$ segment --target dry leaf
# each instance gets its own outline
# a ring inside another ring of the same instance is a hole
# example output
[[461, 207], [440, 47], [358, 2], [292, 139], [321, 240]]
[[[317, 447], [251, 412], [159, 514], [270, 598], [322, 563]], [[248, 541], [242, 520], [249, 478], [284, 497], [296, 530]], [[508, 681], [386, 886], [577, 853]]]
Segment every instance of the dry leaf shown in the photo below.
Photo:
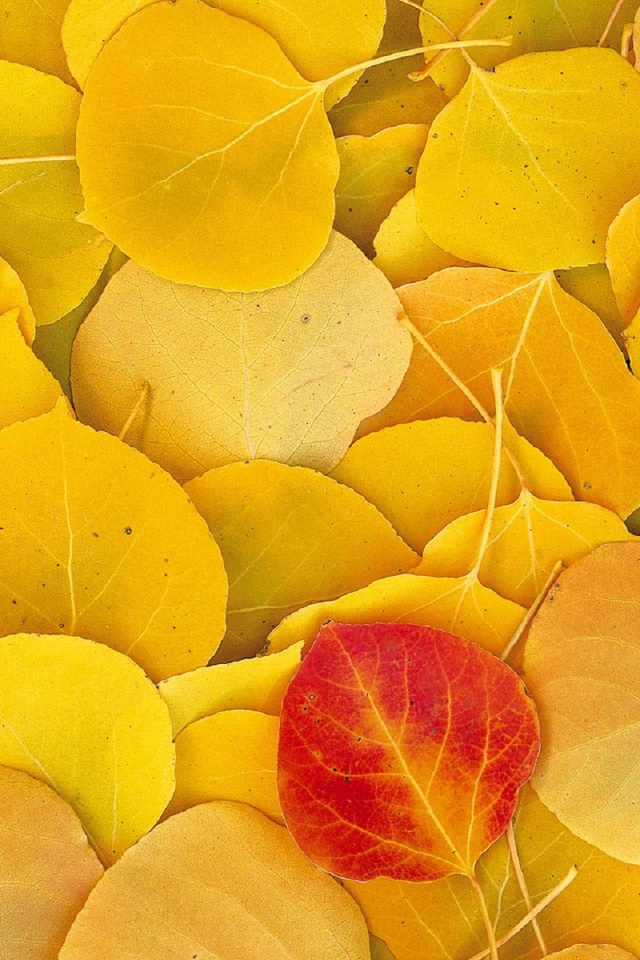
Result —
[[355, 242], [367, 256], [374, 257], [373, 241], [383, 220], [387, 217], [395, 203], [415, 184], [417, 166], [424, 149], [429, 127], [425, 124], [411, 124], [405, 123], [387, 128], [369, 137], [354, 135], [343, 137], [336, 141], [340, 163], [340, 174], [335, 191], [336, 205], [335, 228]]
[[613, 290], [610, 273], [605, 263], [586, 266], [556, 272], [556, 278], [563, 290], [585, 305], [598, 316], [620, 348], [624, 350], [624, 336], [625, 321], [620, 313]]
[[[430, 78], [419, 84], [410, 82], [408, 74], [420, 68], [423, 58], [418, 54], [414, 57], [375, 66], [365, 71], [349, 94], [331, 109], [329, 116], [335, 135], [339, 137], [355, 134], [368, 137], [388, 127], [403, 123], [416, 124], [430, 123], [446, 102], [446, 98]], [[419, 47], [422, 43], [418, 26], [418, 10], [398, 0], [387, 0], [387, 17], [378, 55]]]
[[[508, 48], [488, 47], [474, 52], [474, 57], [481, 66], [490, 69], [502, 61], [529, 52], [595, 46], [598, 42], [608, 21], [615, 0], [507, 0], [496, 0], [488, 3], [484, 0], [428, 0], [425, 6], [430, 12], [442, 18], [454, 34], [467, 39], [485, 37], [512, 37], [512, 43]], [[460, 53], [451, 50], [432, 71], [432, 76], [450, 97], [459, 91], [469, 73], [468, 65]], [[607, 39], [607, 45], [619, 50], [622, 27], [632, 16], [637, 0], [623, 0], [621, 8]], [[424, 44], [430, 44], [451, 37], [431, 16], [423, 15], [420, 22]], [[471, 27], [464, 28], [472, 20]]]
[[[632, 536], [618, 516], [596, 504], [543, 500], [524, 490], [513, 504], [496, 508], [493, 513], [489, 537], [478, 573], [481, 582], [500, 595], [528, 608], [539, 594], [559, 561], [568, 566], [588, 554], [595, 547], [605, 542], [630, 540]], [[415, 572], [431, 576], [450, 577], [462, 576], [470, 572], [477, 561], [487, 512], [482, 510], [455, 520], [426, 545], [421, 563]]]
[[[257, 0], [210, 0], [210, 5], [259, 26], [273, 37], [300, 73], [308, 80], [322, 80], [353, 64], [372, 58], [380, 39], [385, 18], [385, 0], [349, 0], [348, 4], [335, 0], [317, 0], [312, 5], [304, 0], [281, 0], [277, 3], [264, 4]], [[155, 0], [119, 0], [115, 3], [104, 0], [71, 0], [64, 21], [62, 36], [70, 67], [81, 87], [85, 86], [92, 65], [105, 44], [130, 16]], [[341, 91], [343, 96], [352, 81]]]
[[20, 327], [20, 308], [15, 308], [0, 316], [0, 428], [15, 422], [35, 417], [52, 409], [62, 394], [61, 387], [48, 370], [37, 358], [26, 342]]
[[640, 112], [640, 74], [612, 50], [585, 48], [558, 52], [530, 54], [505, 63], [489, 73], [475, 66], [462, 92], [435, 118], [417, 174], [416, 201], [419, 221], [435, 243], [463, 259], [516, 271], [537, 271], [578, 266], [604, 261], [607, 229], [621, 206], [639, 191], [640, 179], [640, 140], [627, 134]]
[[639, 703], [640, 677], [636, 612], [640, 603], [640, 544], [605, 544], [559, 577], [535, 619], [525, 646], [524, 665], [526, 678], [540, 711], [544, 745], [533, 785], [541, 798], [570, 830], [610, 855], [627, 862], [640, 864], [640, 825], [637, 814], [637, 799], [640, 786], [639, 738], [640, 716]]
[[[548, 950], [561, 950], [582, 939], [594, 942], [612, 940], [636, 954], [640, 951], [640, 926], [637, 907], [640, 896], [640, 868], [617, 861], [573, 836], [540, 802], [531, 788], [525, 786], [514, 822], [517, 851], [533, 905], [544, 899], [575, 864], [578, 876], [538, 916], [537, 921]], [[361, 906], [372, 930], [389, 944], [396, 960], [423, 960], [444, 955], [443, 943], [450, 960], [464, 960], [486, 949], [486, 935], [479, 904], [466, 878], [454, 876], [434, 883], [403, 883], [383, 879], [364, 884], [346, 883], [347, 888]], [[477, 871], [492, 917], [496, 918], [496, 936], [501, 939], [528, 914], [510, 856], [506, 838], [500, 838], [480, 860]], [[499, 949], [503, 960], [537, 960], [541, 951], [530, 924]]]
[[91, 227], [75, 221], [83, 203], [77, 168], [74, 162], [75, 132], [80, 99], [78, 92], [58, 79], [22, 65], [0, 61], [0, 190], [2, 197], [0, 208], [0, 253], [18, 273], [26, 289], [38, 323], [50, 323], [72, 310], [95, 284], [111, 250], [111, 244]]
[[256, 711], [275, 716], [279, 714], [283, 695], [300, 662], [302, 642], [293, 642], [281, 651], [270, 656], [259, 657], [203, 667], [191, 672], [168, 678], [158, 685], [158, 690], [168, 706], [172, 721], [174, 737], [190, 724], [203, 718], [220, 712], [240, 709]]
[[381, 624], [358, 626], [331, 622], [323, 626], [292, 681], [283, 700], [278, 751], [278, 789], [285, 822], [301, 849], [315, 862], [336, 875], [362, 881], [382, 876], [411, 881], [433, 880], [459, 873], [473, 879], [476, 860], [505, 830], [516, 806], [518, 790], [529, 778], [540, 748], [535, 708], [515, 672], [475, 644], [429, 627]]
[[69, 83], [73, 82], [67, 63], [61, 39], [61, 27], [68, 0], [3, 0], [0, 4], [0, 20], [2, 27], [0, 34], [0, 59], [17, 62], [57, 76]]
[[497, 655], [502, 653], [525, 615], [525, 609], [493, 592], [475, 580], [471, 581], [466, 578], [434, 578], [407, 574], [378, 580], [359, 590], [334, 600], [309, 605], [287, 616], [268, 636], [268, 652], [275, 657], [283, 656], [287, 649], [299, 648], [300, 640], [310, 645], [324, 623], [330, 620], [351, 624], [400, 623], [428, 626], [455, 634], [479, 645]]
[[71, 804], [103, 862], [113, 862], [155, 824], [172, 795], [174, 784], [174, 754], [168, 710], [153, 685], [131, 659], [101, 644], [76, 637], [20, 634], [0, 639], [0, 764], [21, 769], [47, 783]]
[[105, 875], [78, 916], [60, 954], [60, 960], [129, 960], [132, 955], [141, 960], [174, 960], [179, 957], [209, 956], [225, 960], [285, 960], [304, 956], [305, 960], [368, 960], [368, 936], [362, 917], [353, 900], [335, 881], [309, 863], [290, 838], [286, 830], [246, 805], [220, 801], [198, 806], [159, 825]]
[[58, 954], [70, 925], [104, 871], [89, 844], [79, 821], [70, 806], [45, 784], [20, 771], [2, 767], [0, 771], [0, 897], [2, 901], [2, 926], [0, 930], [0, 950], [3, 960], [57, 960]]
[[411, 358], [411, 335], [396, 321], [403, 309], [386, 280], [347, 239], [334, 232], [326, 249], [303, 276], [284, 287], [256, 294], [237, 294], [173, 284], [129, 262], [113, 277], [75, 339], [72, 363], [73, 396], [80, 419], [118, 435], [148, 384], [149, 393], [127, 434], [127, 440], [182, 481], [235, 460], [265, 458], [329, 471], [346, 452], [361, 419], [384, 406], [397, 390]]
[[640, 309], [640, 194], [625, 204], [611, 224], [607, 240], [607, 262], [611, 276], [611, 280], [620, 312], [624, 320], [630, 322]]
[[[363, 437], [350, 447], [344, 458], [331, 474], [334, 479], [351, 487], [376, 506], [412, 548], [420, 552], [429, 540], [456, 518], [486, 506], [492, 473], [495, 432], [492, 425], [451, 418], [438, 418], [398, 425]], [[529, 489], [541, 496], [562, 499], [573, 499], [567, 483], [551, 462], [523, 440], [518, 437], [521, 466]], [[497, 504], [506, 504], [516, 499], [521, 489], [521, 481], [508, 458], [503, 456], [497, 495]]]
[[197, 513], [174, 480], [137, 452], [111, 437], [74, 422], [61, 400], [52, 413], [7, 428], [0, 433], [0, 622], [2, 635], [20, 631], [79, 634], [104, 642], [134, 658], [156, 680], [203, 665], [215, 651], [223, 633], [227, 587], [220, 552]]
[[389, 280], [394, 287], [404, 284], [425, 279], [433, 273], [450, 266], [465, 266], [469, 264], [438, 247], [429, 237], [418, 223], [415, 200], [415, 190], [411, 189], [398, 200], [380, 226], [373, 242], [375, 253], [374, 262]]
[[185, 484], [185, 490], [207, 522], [221, 549], [229, 579], [229, 604], [227, 614], [227, 631], [216, 660], [243, 659], [260, 651], [270, 630], [286, 615], [307, 604], [335, 598], [385, 576], [405, 572], [417, 564], [419, 557], [399, 538], [387, 520], [373, 506], [349, 488], [306, 468], [290, 467], [266, 460], [221, 467]]
[[640, 476], [627, 466], [640, 459], [640, 386], [629, 373], [619, 350], [593, 312], [561, 290], [552, 275], [519, 275], [483, 268], [449, 268], [423, 282], [401, 288], [398, 293], [413, 324], [458, 378], [458, 386], [421, 344], [416, 343], [408, 373], [390, 406], [365, 424], [367, 432], [396, 422], [442, 416], [478, 417], [478, 412], [460, 389], [460, 381], [491, 411], [494, 403], [489, 371], [493, 367], [502, 369], [506, 412], [516, 430], [542, 451], [559, 467], [577, 496], [606, 506], [625, 517], [640, 504]]
[[282, 820], [276, 785], [276, 762], [279, 722], [277, 717], [251, 710], [223, 710], [187, 726], [176, 738], [176, 790], [165, 815], [172, 815], [199, 804], [214, 800], [232, 800], [249, 804], [275, 820]]
[[322, 105], [326, 83], [310, 83], [297, 72], [272, 37], [254, 25], [194, 0], [178, 0], [174, 3], [153, 3], [129, 19], [109, 42], [94, 65], [86, 85], [78, 127], [78, 158], [85, 201], [83, 220], [102, 230], [128, 255], [147, 268], [173, 281], [247, 291], [282, 285], [304, 272], [326, 246], [334, 214], [333, 190], [339, 171], [334, 138]]

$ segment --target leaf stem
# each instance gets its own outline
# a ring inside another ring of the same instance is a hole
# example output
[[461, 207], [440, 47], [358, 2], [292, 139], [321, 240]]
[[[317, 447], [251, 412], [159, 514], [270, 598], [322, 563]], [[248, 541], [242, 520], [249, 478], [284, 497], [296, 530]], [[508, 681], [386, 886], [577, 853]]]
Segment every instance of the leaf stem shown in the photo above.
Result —
[[133, 408], [121, 430], [118, 436], [119, 440], [124, 441], [127, 434], [139, 412], [148, 395], [150, 388], [149, 382], [145, 381], [143, 384], [141, 391], [136, 403]]
[[482, 956], [490, 956], [492, 960], [499, 960], [498, 955], [498, 945], [496, 941], [495, 932], [490, 917], [486, 900], [484, 893], [475, 873], [471, 873], [469, 878], [477, 896], [480, 906], [489, 946], [487, 951]]
[[37, 156], [0, 158], [0, 166], [9, 165], [30, 163], [51, 162], [74, 161], [76, 160], [75, 155], [54, 155], [50, 156]]
[[[514, 828], [512, 819], [509, 823], [507, 830], [507, 839], [509, 852], [519, 887], [523, 897], [528, 912], [530, 913], [532, 909], [532, 904], [528, 888], [522, 867], [518, 852]], [[548, 950], [536, 916], [531, 918], [531, 925], [541, 950], [543, 957], [547, 956]]]
[[597, 44], [597, 47], [602, 47], [606, 41], [606, 40], [616, 18], [625, 0], [617, 0]]
[[399, 0], [403, 4], [419, 11], [423, 15], [430, 18], [436, 23], [453, 39], [458, 39], [455, 34], [444, 21], [434, 13], [427, 9], [421, 4], [418, 3], [413, 0]]
[[[501, 938], [496, 941], [496, 947], [500, 948], [508, 942], [522, 930], [567, 888], [577, 875], [577, 869], [574, 865], [568, 872], [562, 881], [555, 887], [512, 928], [505, 934]], [[491, 955], [491, 950], [488, 948], [471, 957], [470, 960], [483, 960]]]
[[503, 651], [500, 657], [501, 661], [506, 661], [512, 653], [516, 647], [537, 613], [553, 583], [559, 574], [564, 568], [563, 562], [559, 560], [556, 563], [540, 591]]
[[475, 564], [469, 574], [470, 578], [478, 580], [481, 567], [488, 547], [493, 521], [493, 517], [496, 506], [498, 485], [500, 476], [503, 426], [502, 377], [502, 371], [496, 368], [491, 368], [491, 377], [496, 410], [494, 426], [495, 430], [492, 472], [488, 500], [478, 552]]
[[[497, 0], [488, 0], [488, 2], [477, 11], [461, 28], [458, 35], [459, 39], [463, 38], [485, 15], [493, 7]], [[410, 75], [411, 80], [418, 81], [425, 78], [432, 69], [447, 56], [448, 51], [443, 51], [430, 61], [426, 63], [424, 67]], [[443, 26], [448, 33], [455, 37], [455, 34], [442, 22], [428, 11], [423, 9], [423, 14], [431, 16]], [[460, 51], [470, 64], [474, 63], [466, 54], [464, 49]], [[513, 38], [509, 38], [509, 46], [512, 42]]]
[[318, 89], [325, 90], [333, 84], [352, 75], [373, 67], [400, 60], [409, 58], [421, 53], [436, 52], [466, 47], [511, 46], [513, 37], [506, 37], [494, 40], [490, 39], [481, 39], [464, 41], [454, 40], [428, 46], [423, 46], [395, 52], [355, 64], [324, 80], [317, 81], [315, 85]]

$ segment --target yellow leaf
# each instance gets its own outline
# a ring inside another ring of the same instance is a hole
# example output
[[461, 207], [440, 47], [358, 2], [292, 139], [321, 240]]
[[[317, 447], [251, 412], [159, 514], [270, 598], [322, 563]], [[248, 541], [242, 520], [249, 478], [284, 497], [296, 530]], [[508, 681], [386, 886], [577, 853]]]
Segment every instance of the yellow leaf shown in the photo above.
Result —
[[[543, 588], [558, 561], [566, 565], [573, 563], [601, 543], [633, 539], [617, 515], [595, 504], [541, 500], [525, 490], [515, 503], [494, 509], [489, 539], [479, 572], [480, 581], [502, 596], [527, 607], [532, 604]], [[426, 545], [421, 564], [414, 572], [431, 576], [463, 576], [473, 568], [478, 555], [486, 512], [482, 510], [455, 520]]]
[[170, 283], [129, 262], [112, 279], [75, 339], [72, 364], [73, 397], [79, 417], [97, 428], [119, 434], [147, 384], [150, 391], [127, 434], [127, 440], [182, 481], [236, 460], [267, 458], [329, 471], [346, 452], [361, 419], [385, 405], [397, 390], [408, 365], [412, 348], [410, 335], [397, 321], [404, 311], [389, 284], [350, 241], [334, 232], [326, 249], [304, 275], [285, 286], [258, 294], [235, 294]]
[[425, 124], [401, 124], [384, 129], [370, 137], [355, 135], [343, 137], [336, 141], [340, 163], [340, 174], [336, 188], [336, 205], [335, 228], [355, 242], [366, 255], [372, 257], [374, 253], [373, 241], [381, 224], [397, 201], [415, 184], [416, 170], [424, 148], [429, 127]]
[[550, 955], [555, 960], [636, 960], [634, 955], [612, 944], [576, 944]]
[[73, 421], [61, 400], [51, 413], [0, 431], [0, 621], [3, 635], [19, 631], [78, 634], [106, 643], [134, 658], [156, 680], [203, 665], [215, 651], [224, 630], [226, 579], [219, 551], [203, 523], [176, 482], [148, 460], [114, 438]]
[[[422, 55], [372, 67], [365, 71], [349, 94], [331, 109], [329, 116], [336, 137], [356, 134], [367, 137], [396, 124], [415, 124], [430, 123], [447, 101], [442, 93], [430, 78], [420, 83], [412, 83], [407, 74], [419, 69], [423, 61]], [[418, 10], [398, 0], [387, 0], [387, 16], [382, 40], [378, 51], [379, 55], [419, 47], [422, 43], [418, 26]]]
[[415, 196], [419, 221], [437, 245], [467, 260], [518, 271], [536, 271], [577, 266], [604, 261], [606, 232], [621, 205], [637, 193], [640, 180], [640, 140], [627, 134], [640, 112], [640, 75], [614, 51], [604, 49], [578, 49], [559, 52], [530, 54], [498, 66], [493, 74], [475, 66], [462, 92], [435, 118], [418, 171]]
[[0, 0], [0, 20], [2, 27], [0, 34], [0, 59], [17, 62], [57, 76], [68, 84], [73, 82], [67, 63], [61, 39], [61, 27], [68, 0]]
[[80, 326], [96, 303], [108, 281], [123, 265], [127, 259], [117, 248], [113, 248], [106, 265], [97, 283], [78, 306], [71, 312], [52, 324], [39, 326], [33, 345], [34, 352], [57, 378], [66, 394], [71, 398], [70, 377], [70, 369], [72, 344]]
[[[577, 877], [537, 916], [538, 923], [549, 952], [572, 946], [577, 939], [598, 942], [611, 940], [636, 954], [640, 951], [640, 929], [637, 906], [640, 895], [640, 868], [612, 859], [571, 834], [538, 800], [531, 787], [524, 787], [515, 821], [515, 835], [519, 858], [534, 906], [560, 882], [572, 866], [577, 866]], [[347, 889], [359, 903], [373, 932], [387, 942], [397, 960], [423, 960], [444, 955], [443, 943], [450, 960], [466, 960], [487, 947], [485, 928], [476, 895], [464, 877], [455, 877], [430, 883], [401, 883], [382, 879], [367, 883], [346, 883]], [[528, 912], [509, 857], [507, 840], [501, 837], [479, 861], [478, 874], [491, 916], [496, 918], [496, 938], [504, 937]], [[530, 924], [499, 950], [503, 960], [535, 960], [541, 953]]]
[[[440, 363], [417, 341], [403, 385], [386, 409], [366, 422], [367, 432], [395, 423], [441, 416], [478, 417], [478, 411], [460, 389], [460, 382], [490, 411], [494, 405], [489, 370], [494, 367], [504, 370], [505, 410], [516, 430], [542, 451], [559, 467], [577, 497], [598, 502], [625, 517], [640, 504], [640, 476], [627, 465], [640, 461], [640, 385], [628, 371], [623, 356], [592, 311], [561, 290], [552, 275], [520, 275], [482, 268], [449, 268], [423, 282], [403, 287], [397, 292], [413, 325], [440, 359]], [[442, 360], [459, 381], [457, 385], [442, 367]]]
[[[481, 0], [430, 0], [425, 5], [430, 12], [442, 18], [455, 35], [465, 39], [510, 36], [513, 42], [508, 48], [488, 47], [474, 51], [474, 57], [480, 66], [490, 69], [502, 61], [530, 52], [595, 46], [603, 33], [615, 0], [501, 0], [491, 3]], [[459, 52], [452, 51], [444, 55], [431, 74], [450, 98], [459, 91], [469, 73], [468, 65]], [[637, 0], [625, 0], [607, 37], [607, 45], [619, 50], [623, 24], [632, 18]], [[425, 45], [451, 38], [431, 16], [422, 15], [420, 25]]]
[[56, 78], [16, 63], [0, 62], [0, 190], [2, 194], [0, 209], [0, 253], [18, 273], [26, 289], [38, 323], [51, 323], [74, 308], [95, 284], [111, 250], [111, 244], [91, 227], [77, 222], [83, 203], [77, 169], [74, 161], [75, 131], [80, 100], [79, 93]]
[[4, 960], [55, 960], [73, 920], [93, 887], [103, 874], [103, 869], [89, 844], [79, 821], [69, 805], [45, 784], [18, 770], [0, 767], [0, 889], [2, 893], [2, 925], [0, 929], [0, 951]]
[[307, 960], [369, 960], [368, 933], [356, 904], [335, 881], [309, 862], [296, 846], [286, 830], [246, 805], [220, 801], [204, 804], [168, 819], [140, 841], [127, 855], [105, 874], [75, 921], [58, 960], [109, 960], [134, 956], [140, 960], [173, 960], [177, 957], [209, 956], [222, 960], [237, 958], [303, 958]]
[[275, 716], [279, 715], [282, 699], [289, 683], [299, 666], [302, 647], [302, 642], [296, 642], [276, 654], [208, 666], [163, 680], [157, 688], [168, 706], [172, 721], [174, 737], [190, 724], [221, 711], [241, 710], [251, 710]]
[[624, 340], [623, 333], [625, 326], [625, 321], [621, 314], [616, 301], [609, 272], [606, 264], [595, 264], [583, 267], [579, 267], [557, 272], [556, 278], [561, 287], [574, 298], [584, 304], [599, 317], [620, 348], [624, 349]]
[[338, 177], [338, 159], [333, 136], [322, 103], [327, 84], [305, 81], [269, 35], [250, 23], [193, 0], [151, 4], [129, 19], [107, 45], [89, 74], [80, 114], [77, 151], [85, 200], [83, 220], [102, 230], [128, 255], [150, 270], [177, 282], [247, 291], [286, 284], [307, 269], [326, 245], [334, 215], [333, 189]]
[[[301, 74], [309, 81], [325, 79], [351, 65], [372, 57], [378, 46], [385, 18], [385, 0], [351, 0], [346, 4], [337, 0], [317, 0], [313, 4], [303, 0], [287, 0], [265, 4], [257, 0], [209, 0], [210, 5], [258, 26], [271, 35]], [[156, 0], [118, 0], [114, 3], [107, 0], [71, 0], [63, 24], [62, 37], [71, 70], [81, 87], [85, 86], [91, 67], [105, 44], [131, 15]]]
[[265, 461], [232, 464], [212, 471], [185, 484], [185, 490], [207, 522], [222, 552], [229, 580], [229, 604], [227, 616], [227, 632], [216, 659], [225, 661], [249, 657], [260, 650], [270, 630], [286, 615], [310, 603], [335, 598], [385, 576], [407, 571], [419, 561], [415, 553], [399, 538], [387, 520], [356, 492], [312, 470]]
[[[376, 506], [409, 545], [418, 552], [446, 525], [457, 518], [486, 506], [492, 471], [495, 433], [492, 425], [449, 418], [439, 418], [399, 425], [362, 437], [350, 448], [341, 462], [330, 474], [334, 479], [351, 487]], [[522, 441], [527, 450], [520, 454], [522, 467], [530, 490], [542, 496], [573, 499], [567, 483], [550, 461]], [[497, 504], [506, 504], [516, 499], [521, 489], [521, 483], [509, 459], [503, 456], [497, 496]]]
[[176, 756], [176, 790], [166, 813], [170, 816], [198, 804], [214, 800], [233, 800], [249, 804], [273, 819], [282, 820], [276, 784], [276, 767], [279, 721], [277, 717], [250, 710], [225, 710], [192, 723], [179, 734], [175, 742]]
[[625, 204], [611, 224], [607, 240], [607, 262], [611, 276], [611, 280], [620, 312], [624, 320], [631, 321], [640, 309], [640, 194]]
[[26, 342], [20, 328], [20, 309], [16, 308], [0, 315], [0, 428], [15, 422], [35, 417], [52, 409], [62, 394], [61, 387], [51, 374], [35, 355]]
[[0, 639], [0, 763], [23, 770], [47, 783], [71, 804], [99, 855], [105, 864], [114, 861], [155, 824], [173, 793], [174, 754], [168, 710], [153, 685], [133, 661], [103, 645], [77, 637], [20, 634]]
[[418, 223], [415, 200], [415, 190], [413, 188], [397, 201], [387, 216], [381, 223], [373, 242], [375, 253], [374, 263], [387, 277], [394, 287], [404, 284], [425, 279], [433, 273], [450, 266], [464, 266], [468, 263], [439, 248], [429, 237]]
[[19, 326], [25, 340], [30, 347], [33, 343], [36, 330], [35, 318], [29, 304], [27, 293], [21, 280], [13, 268], [5, 261], [0, 258], [0, 315], [17, 307], [20, 311], [19, 316]]
[[407, 623], [429, 626], [446, 631], [478, 644], [496, 655], [502, 653], [525, 615], [524, 609], [483, 586], [475, 580], [471, 581], [466, 578], [433, 578], [425, 576], [400, 575], [375, 581], [366, 587], [336, 600], [313, 604], [288, 615], [268, 636], [268, 653], [281, 657], [289, 646], [302, 640], [308, 644], [315, 638], [323, 623], [329, 620], [345, 623]]
[[640, 787], [640, 770], [638, 764], [640, 714], [639, 705], [640, 674], [638, 650], [637, 611], [640, 604], [640, 544], [605, 544], [560, 576], [534, 620], [524, 649], [524, 671], [540, 713], [543, 749], [532, 783], [544, 803], [577, 835], [618, 859], [640, 864], [640, 826], [637, 814], [637, 798]]

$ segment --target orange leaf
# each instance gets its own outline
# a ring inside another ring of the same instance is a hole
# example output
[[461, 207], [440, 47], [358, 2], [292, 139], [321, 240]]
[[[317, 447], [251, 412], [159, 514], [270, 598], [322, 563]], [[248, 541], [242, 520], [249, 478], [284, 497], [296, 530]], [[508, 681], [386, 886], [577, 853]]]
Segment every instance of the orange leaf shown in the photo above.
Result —
[[518, 790], [531, 774], [540, 747], [535, 709], [516, 673], [479, 647], [445, 632], [407, 624], [358, 626], [332, 623], [324, 626], [289, 687], [283, 702], [279, 748], [278, 784], [284, 818], [298, 844], [312, 860], [334, 874], [362, 881], [382, 876], [413, 881], [432, 880], [458, 873], [471, 877], [476, 859], [506, 828], [516, 806]]

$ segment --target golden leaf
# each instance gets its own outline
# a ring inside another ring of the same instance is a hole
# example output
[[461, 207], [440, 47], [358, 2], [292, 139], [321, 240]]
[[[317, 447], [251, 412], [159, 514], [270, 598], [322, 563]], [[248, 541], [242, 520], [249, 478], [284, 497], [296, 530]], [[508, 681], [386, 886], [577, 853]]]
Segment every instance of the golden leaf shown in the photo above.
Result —
[[99, 855], [105, 864], [114, 861], [155, 824], [173, 793], [174, 782], [174, 754], [168, 710], [151, 682], [132, 660], [102, 644], [76, 637], [21, 634], [0, 639], [0, 764], [18, 768], [47, 783], [71, 804]]

